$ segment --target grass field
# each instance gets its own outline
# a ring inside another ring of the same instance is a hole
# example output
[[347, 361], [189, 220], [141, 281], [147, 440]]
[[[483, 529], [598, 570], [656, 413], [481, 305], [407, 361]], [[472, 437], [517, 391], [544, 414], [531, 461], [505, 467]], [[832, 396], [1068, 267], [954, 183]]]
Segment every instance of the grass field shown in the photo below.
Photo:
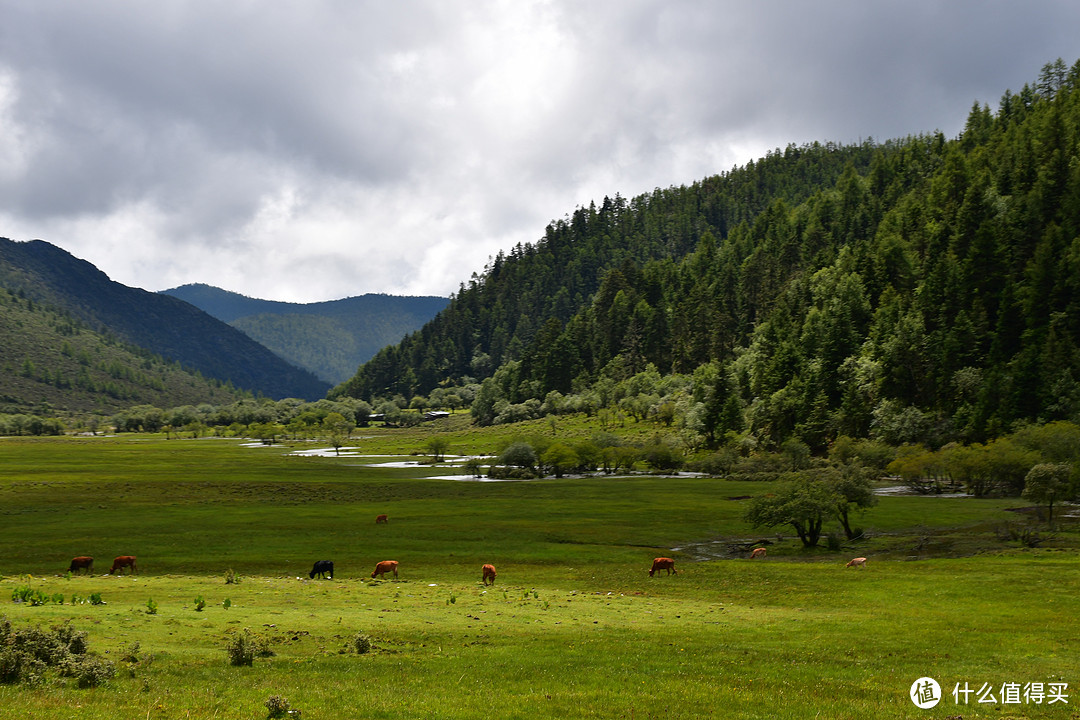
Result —
[[[268, 697], [281, 694], [307, 718], [586, 718], [832, 718], [1079, 717], [1080, 563], [1076, 530], [1066, 525], [1037, 550], [1001, 540], [1000, 526], [1021, 522], [1016, 499], [886, 497], [858, 521], [871, 535], [834, 553], [756, 531], [744, 524], [745, 496], [768, 492], [769, 484], [690, 477], [574, 478], [517, 483], [484, 483], [425, 478], [454, 472], [445, 468], [370, 468], [379, 457], [294, 457], [281, 447], [242, 447], [240, 441], [121, 438], [0, 439], [0, 613], [16, 624], [50, 627], [66, 620], [89, 633], [90, 649], [118, 662], [119, 674], [104, 686], [84, 690], [58, 677], [36, 685], [0, 685], [0, 718], [266, 718]], [[363, 455], [390, 456], [422, 448], [423, 433], [374, 431], [359, 443]], [[1002, 702], [1005, 683], [1068, 683], [1067, 702]], [[247, 627], [275, 653], [246, 667], [230, 666], [225, 647]], [[11, 603], [12, 591], [28, 586], [50, 595], [102, 596], [104, 605]], [[944, 699], [935, 709], [919, 710], [907, 696], [912, 682], [927, 675], [941, 683]], [[773, 542], [764, 562], [729, 553], [729, 542], [764, 537]], [[450, 452], [489, 452], [497, 438], [460, 432]], [[958, 683], [976, 690], [989, 683], [996, 702], [957, 704], [951, 692]], [[63, 576], [70, 558], [85, 553], [97, 558], [93, 576]], [[138, 576], [107, 576], [111, 557], [138, 555]], [[646, 571], [655, 555], [675, 556], [680, 574], [649, 578]], [[383, 558], [401, 561], [398, 579], [371, 580], [371, 569]], [[307, 572], [318, 558], [335, 560], [334, 580], [309, 580]], [[480, 565], [489, 561], [500, 569], [495, 587], [480, 585]], [[357, 655], [352, 641], [359, 632], [371, 636], [373, 651]], [[871, 557], [866, 569], [843, 568], [855, 554]], [[388, 513], [389, 524], [374, 525], [378, 513]], [[230, 568], [241, 580], [225, 584]]]

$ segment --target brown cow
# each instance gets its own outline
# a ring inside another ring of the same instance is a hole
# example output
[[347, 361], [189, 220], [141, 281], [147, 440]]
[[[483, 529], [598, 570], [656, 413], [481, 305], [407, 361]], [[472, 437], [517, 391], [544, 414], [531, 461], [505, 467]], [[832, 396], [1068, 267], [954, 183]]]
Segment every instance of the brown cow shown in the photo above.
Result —
[[375, 569], [371, 575], [372, 579], [378, 575], [381, 579], [385, 579], [384, 576], [386, 572], [392, 572], [395, 578], [398, 576], [398, 561], [382, 561], [376, 564]]
[[488, 584], [489, 577], [493, 586], [497, 575], [495, 567], [490, 564], [484, 564], [482, 567], [482, 580], [484, 585]]
[[388, 523], [388, 518], [386, 514], [378, 514], [374, 523], [379, 524], [384, 524]]
[[853, 559], [846, 564], [845, 567], [850, 567], [857, 566], [864, 567], [867, 560], [867, 558], [863, 557], [859, 557]]
[[114, 559], [112, 567], [110, 570], [109, 574], [113, 574], [120, 570], [122, 575], [122, 569], [126, 567], [130, 568], [131, 573], [135, 573], [137, 570], [135, 556], [119, 556]]
[[677, 573], [674, 566], [674, 559], [661, 557], [654, 559], [652, 567], [649, 573], [650, 578], [658, 570], [667, 570], [667, 574]]
[[765, 548], [761, 547], [756, 548], [751, 552], [750, 557], [752, 559], [760, 557], [763, 558], [767, 556], [767, 552]]
[[93, 558], [89, 556], [77, 556], [71, 560], [68, 572], [75, 573], [79, 570], [85, 570], [87, 575], [92, 572], [93, 564]]

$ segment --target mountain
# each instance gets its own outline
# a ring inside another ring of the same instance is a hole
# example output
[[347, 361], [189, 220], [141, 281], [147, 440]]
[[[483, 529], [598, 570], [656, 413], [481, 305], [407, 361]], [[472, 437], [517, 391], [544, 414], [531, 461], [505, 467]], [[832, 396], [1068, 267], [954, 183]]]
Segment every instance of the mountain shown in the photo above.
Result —
[[367, 361], [381, 348], [399, 341], [407, 334], [421, 327], [447, 306], [448, 298], [427, 296], [407, 297], [371, 294], [331, 301], [303, 304], [255, 299], [203, 284], [190, 284], [161, 292], [185, 301], [240, 330], [285, 359], [332, 383], [340, 383], [352, 376], [360, 365]]
[[0, 287], [0, 415], [32, 413], [52, 417], [58, 412], [65, 415], [110, 412], [138, 405], [172, 407], [204, 403], [229, 404], [245, 395], [226, 383], [183, 369], [179, 364], [94, 331], [67, 313], [33, 300], [18, 292]]
[[446, 311], [404, 341], [379, 353], [330, 394], [366, 398], [461, 391], [481, 424], [534, 416], [539, 413], [607, 408], [678, 425], [688, 443], [714, 446], [733, 436], [768, 447], [796, 438], [821, 452], [837, 436], [874, 437], [893, 443], [985, 442], [1026, 424], [1080, 418], [1080, 62], [1070, 68], [1059, 60], [1044, 67], [1036, 83], [1003, 95], [996, 112], [976, 102], [961, 135], [951, 140], [936, 132], [882, 143], [791, 146], [728, 173], [634, 198], [605, 199], [550, 225], [541, 240], [501, 256], [453, 297]]
[[75, 318], [92, 330], [177, 362], [205, 376], [229, 383], [238, 388], [273, 398], [293, 397], [317, 399], [325, 395], [329, 385], [308, 372], [291, 365], [246, 335], [182, 300], [116, 283], [95, 267], [44, 241], [16, 242], [0, 237], [0, 285], [22, 297], [48, 305]]

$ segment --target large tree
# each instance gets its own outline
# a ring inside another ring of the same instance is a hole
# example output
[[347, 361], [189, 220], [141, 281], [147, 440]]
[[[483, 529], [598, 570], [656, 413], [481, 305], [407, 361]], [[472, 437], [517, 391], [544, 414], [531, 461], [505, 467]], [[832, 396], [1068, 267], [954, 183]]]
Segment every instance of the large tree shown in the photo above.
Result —
[[1023, 496], [1033, 502], [1047, 505], [1048, 511], [1048, 522], [1052, 522], [1052, 512], [1054, 501], [1066, 498], [1069, 489], [1071, 470], [1071, 465], [1063, 463], [1041, 463], [1033, 466], [1026, 475]]
[[772, 528], [788, 525], [793, 527], [805, 547], [815, 547], [819, 540], [825, 520], [835, 514], [841, 498], [832, 487], [808, 472], [786, 474], [784, 484], [773, 493], [755, 498], [746, 512], [745, 519], [756, 528], [765, 527]]
[[849, 517], [851, 512], [865, 509], [877, 504], [878, 499], [873, 490], [873, 483], [869, 472], [860, 463], [850, 463], [833, 470], [828, 477], [828, 481], [837, 498], [835, 513], [843, 528], [848, 540], [855, 539], [856, 535], [850, 525]]

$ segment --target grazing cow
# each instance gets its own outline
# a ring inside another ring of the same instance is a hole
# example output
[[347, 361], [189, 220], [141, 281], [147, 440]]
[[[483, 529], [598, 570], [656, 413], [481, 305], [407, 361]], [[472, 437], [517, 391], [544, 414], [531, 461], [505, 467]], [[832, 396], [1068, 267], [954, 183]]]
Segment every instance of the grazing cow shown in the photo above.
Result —
[[121, 575], [124, 567], [129, 568], [131, 573], [137, 572], [136, 560], [136, 556], [119, 556], [114, 559], [113, 564], [109, 572], [110, 575], [115, 573], [119, 570]]
[[649, 572], [649, 577], [653, 576], [656, 571], [661, 570], [667, 570], [667, 574], [677, 573], [674, 566], [674, 559], [664, 557], [654, 559], [652, 567]]
[[751, 552], [750, 557], [751, 559], [758, 558], [762, 558], [766, 557], [767, 553], [766, 548], [760, 547], [755, 549]]
[[497, 575], [495, 567], [490, 564], [484, 564], [482, 567], [482, 580], [484, 585], [487, 585], [490, 577], [491, 584], [493, 585]]
[[329, 574], [329, 578], [333, 579], [334, 566], [332, 561], [327, 560], [315, 561], [311, 571], [309, 574], [309, 578], [313, 579], [317, 573], [321, 579], [325, 574]]
[[398, 576], [398, 561], [382, 561], [376, 564], [375, 569], [371, 575], [372, 579], [379, 575], [379, 579], [385, 579], [384, 575], [387, 572], [392, 572], [395, 578]]
[[88, 556], [79, 556], [72, 559], [68, 572], [75, 573], [79, 570], [85, 570], [87, 575], [92, 572], [93, 564], [93, 558]]
[[379, 524], [384, 524], [388, 523], [388, 518], [386, 514], [378, 514], [374, 523]]
[[865, 567], [866, 562], [867, 558], [863, 557], [859, 557], [853, 559], [846, 564], [845, 567], [851, 567], [856, 566]]

